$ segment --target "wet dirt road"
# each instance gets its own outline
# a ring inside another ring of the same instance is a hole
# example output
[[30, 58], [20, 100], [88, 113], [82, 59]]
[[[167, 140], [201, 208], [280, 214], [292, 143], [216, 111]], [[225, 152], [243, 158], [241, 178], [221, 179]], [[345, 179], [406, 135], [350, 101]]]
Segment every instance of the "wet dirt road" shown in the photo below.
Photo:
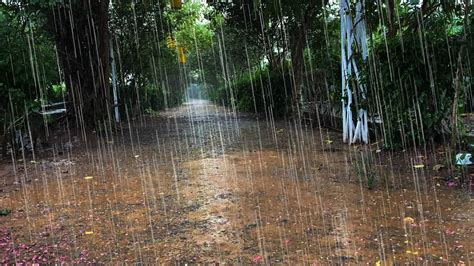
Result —
[[[17, 161], [14, 170], [12, 163], [2, 163], [0, 171], [4, 189], [0, 193], [0, 207], [14, 210], [8, 216], [0, 216], [0, 263], [31, 262], [164, 263], [297, 264], [325, 265], [330, 264], [370, 264], [375, 265], [412, 264], [435, 264], [468, 265], [474, 261], [473, 201], [463, 190], [450, 188], [431, 167], [444, 157], [398, 154], [378, 151], [377, 145], [349, 147], [341, 143], [339, 133], [316, 129], [288, 121], [275, 121], [238, 115], [202, 100], [195, 100], [156, 116], [134, 121], [120, 129], [113, 127], [88, 136], [87, 144], [72, 136], [33, 158]], [[14, 175], [26, 185], [10, 185]]]

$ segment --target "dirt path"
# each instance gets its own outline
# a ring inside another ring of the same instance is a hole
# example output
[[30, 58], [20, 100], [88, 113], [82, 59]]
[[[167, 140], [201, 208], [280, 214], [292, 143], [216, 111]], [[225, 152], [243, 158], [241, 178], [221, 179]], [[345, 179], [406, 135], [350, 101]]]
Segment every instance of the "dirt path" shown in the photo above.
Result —
[[[380, 152], [376, 146], [348, 147], [340, 143], [338, 133], [315, 130], [291, 122], [257, 119], [238, 115], [204, 101], [194, 101], [151, 118], [135, 121], [121, 130], [110, 129], [90, 137], [88, 143], [74, 144], [73, 148], [58, 145], [37, 155], [36, 161], [17, 161], [16, 175], [27, 184], [12, 185], [14, 178], [11, 163], [1, 165], [0, 172], [4, 185], [0, 198], [0, 206], [12, 209], [12, 214], [0, 217], [0, 263], [28, 262], [47, 263], [61, 262], [138, 263], [264, 263], [313, 264], [373, 264], [390, 265], [394, 263], [436, 264], [468, 264], [474, 261], [473, 237], [474, 215], [472, 198], [461, 190], [451, 188], [430, 167], [442, 158], [443, 154], [429, 158]], [[424, 168], [413, 168], [422, 163]]]

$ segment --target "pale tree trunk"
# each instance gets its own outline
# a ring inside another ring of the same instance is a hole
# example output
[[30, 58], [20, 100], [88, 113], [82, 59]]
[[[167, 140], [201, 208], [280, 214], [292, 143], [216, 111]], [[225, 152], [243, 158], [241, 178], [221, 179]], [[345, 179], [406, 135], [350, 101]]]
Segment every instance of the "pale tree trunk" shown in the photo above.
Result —
[[[366, 86], [362, 83], [357, 65], [355, 60], [353, 51], [355, 44], [361, 49], [362, 58], [365, 62], [368, 54], [365, 22], [363, 18], [363, 7], [360, 0], [356, 3], [356, 16], [354, 24], [350, 11], [350, 0], [340, 0], [341, 31], [341, 75], [343, 126], [343, 141], [350, 144], [360, 141], [368, 144], [368, 115], [366, 109], [359, 107], [357, 114], [357, 124], [355, 125], [353, 120], [352, 107], [354, 99], [360, 100], [366, 98]], [[348, 78], [355, 78], [356, 82], [350, 82]], [[354, 95], [354, 92], [358, 92], [358, 95]], [[358, 87], [356, 89], [354, 85]]]

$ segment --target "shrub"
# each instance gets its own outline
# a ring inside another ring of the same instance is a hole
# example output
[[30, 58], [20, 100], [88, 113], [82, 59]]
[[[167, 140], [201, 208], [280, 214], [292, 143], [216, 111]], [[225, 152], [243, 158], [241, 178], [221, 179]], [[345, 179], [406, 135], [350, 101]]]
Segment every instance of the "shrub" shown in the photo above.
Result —
[[222, 87], [210, 92], [211, 99], [217, 102], [228, 106], [234, 104], [237, 110], [244, 112], [255, 113], [271, 112], [276, 117], [282, 116], [288, 112], [291, 101], [291, 77], [285, 69], [281, 69], [270, 71], [267, 69], [261, 69], [243, 75], [232, 82], [230, 86], [226, 87]]
[[454, 96], [453, 74], [457, 68], [457, 57], [462, 44], [463, 32], [452, 28], [458, 25], [445, 23], [446, 18], [440, 15], [431, 17], [426, 23], [422, 42], [424, 46], [420, 45], [420, 34], [412, 29], [406, 29], [403, 33], [403, 43], [400, 34], [388, 37], [386, 46], [383, 40], [374, 39], [372, 50], [374, 62], [370, 70], [367, 81], [369, 85], [369, 100], [372, 111], [381, 114], [383, 121], [383, 136], [386, 147], [393, 148], [426, 144], [428, 140], [438, 138], [449, 132], [450, 118]]

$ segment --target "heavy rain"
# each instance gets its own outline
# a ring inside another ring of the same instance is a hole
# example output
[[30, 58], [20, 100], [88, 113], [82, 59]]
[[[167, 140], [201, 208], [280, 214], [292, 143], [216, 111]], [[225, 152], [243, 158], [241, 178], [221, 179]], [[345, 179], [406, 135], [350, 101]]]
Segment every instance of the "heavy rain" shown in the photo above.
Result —
[[387, 265], [471, 265], [474, 261], [474, 102], [473, 87], [474, 37], [472, 0], [387, 0], [383, 1], [341, 0], [0, 0], [0, 264], [188, 264]]

